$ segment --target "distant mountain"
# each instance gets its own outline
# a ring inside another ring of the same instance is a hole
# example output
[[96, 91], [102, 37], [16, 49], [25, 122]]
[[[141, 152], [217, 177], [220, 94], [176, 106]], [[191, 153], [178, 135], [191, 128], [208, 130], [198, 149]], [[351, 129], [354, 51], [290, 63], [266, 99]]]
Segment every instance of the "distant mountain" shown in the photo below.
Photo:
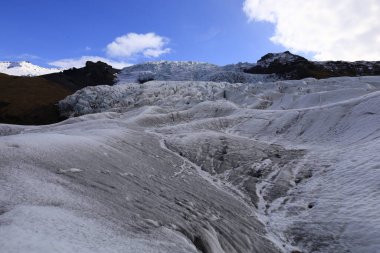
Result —
[[255, 63], [240, 63], [223, 66], [219, 66], [207, 63], [188, 61], [179, 62], [177, 61], [169, 61], [149, 62], [135, 65], [122, 69], [118, 78], [118, 84], [133, 83], [143, 83], [149, 81], [207, 81], [237, 83], [249, 83], [293, 79], [297, 80], [310, 77], [319, 79], [332, 77], [351, 76], [367, 76], [380, 75], [380, 61], [373, 62], [363, 61], [352, 62], [334, 61], [324, 61], [326, 62], [310, 61], [305, 58], [286, 51], [281, 53], [270, 53], [265, 55]]
[[59, 114], [56, 104], [67, 96], [84, 87], [102, 84], [112, 85], [115, 82], [115, 74], [119, 71], [104, 63], [100, 62], [95, 63], [87, 62], [85, 67], [77, 69], [75, 68], [63, 71], [63, 72], [40, 76], [12, 76], [0, 73], [0, 123], [21, 124], [29, 124], [36, 125], [55, 123], [63, 119]]
[[6, 62], [0, 62], [0, 73], [4, 73], [9, 75], [18, 76], [36, 76], [53, 73], [62, 71], [62, 69], [54, 68], [46, 68], [38, 66], [26, 61], [14, 62], [4, 61]]
[[322, 62], [314, 61], [310, 61], [300, 56], [292, 54], [288, 51], [281, 53], [269, 53], [264, 56], [254, 65], [244, 70], [244, 72], [252, 74], [276, 74], [281, 79], [301, 79], [311, 77], [319, 79], [324, 78], [346, 76], [365, 76], [380, 75], [380, 61], [369, 62], [367, 61], [347, 62], [341, 61], [328, 61]]

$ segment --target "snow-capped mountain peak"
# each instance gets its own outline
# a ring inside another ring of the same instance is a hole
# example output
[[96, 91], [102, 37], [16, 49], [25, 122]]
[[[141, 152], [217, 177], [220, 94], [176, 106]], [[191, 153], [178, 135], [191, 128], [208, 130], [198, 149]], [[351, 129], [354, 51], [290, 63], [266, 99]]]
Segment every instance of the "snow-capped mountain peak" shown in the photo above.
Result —
[[27, 61], [13, 62], [7, 61], [3, 61], [5, 62], [0, 62], [0, 73], [4, 73], [9, 75], [18, 76], [36, 76], [53, 73], [62, 71], [62, 69], [56, 68], [46, 68], [35, 65]]

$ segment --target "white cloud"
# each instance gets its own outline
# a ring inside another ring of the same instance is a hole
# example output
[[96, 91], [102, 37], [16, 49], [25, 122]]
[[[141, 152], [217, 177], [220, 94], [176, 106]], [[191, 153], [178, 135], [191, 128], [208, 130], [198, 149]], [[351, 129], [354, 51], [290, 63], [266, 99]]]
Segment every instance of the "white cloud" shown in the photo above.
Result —
[[50, 62], [49, 61], [49, 65], [57, 67], [66, 69], [74, 67], [78, 68], [83, 67], [84, 67], [86, 62], [89, 61], [95, 62], [100, 61], [104, 62], [114, 67], [115, 68], [119, 69], [132, 65], [128, 63], [121, 61], [116, 61], [108, 59], [103, 57], [95, 56], [83, 56], [79, 58], [75, 58], [61, 59], [56, 61]]
[[170, 52], [170, 48], [165, 48], [169, 41], [169, 39], [160, 36], [153, 33], [142, 34], [132, 33], [127, 34], [116, 38], [114, 41], [107, 45], [106, 52], [109, 57], [122, 58], [127, 58], [136, 56], [141, 55], [147, 57], [158, 57], [163, 54]]
[[243, 7], [244, 11], [250, 20], [271, 22], [275, 25], [276, 29], [271, 41], [280, 44], [289, 49], [297, 53], [301, 52], [314, 54], [316, 60], [380, 60], [380, 0], [374, 0], [273, 0], [245, 0]]
[[[94, 61], [92, 62], [100, 61], [104, 62], [116, 68], [120, 69], [133, 64], [127, 63], [134, 59], [134, 57], [139, 56], [151, 58], [155, 58], [170, 52], [172, 50], [165, 46], [169, 43], [169, 39], [160, 36], [153, 33], [142, 34], [130, 33], [120, 37], [117, 37], [114, 41], [107, 45], [106, 50], [105, 48], [108, 57], [94, 56], [83, 56], [79, 58], [70, 58], [57, 60], [49, 63], [49, 65], [67, 69], [74, 67], [79, 68], [85, 66], [86, 61]], [[91, 47], [86, 47], [85, 50], [90, 51]]]

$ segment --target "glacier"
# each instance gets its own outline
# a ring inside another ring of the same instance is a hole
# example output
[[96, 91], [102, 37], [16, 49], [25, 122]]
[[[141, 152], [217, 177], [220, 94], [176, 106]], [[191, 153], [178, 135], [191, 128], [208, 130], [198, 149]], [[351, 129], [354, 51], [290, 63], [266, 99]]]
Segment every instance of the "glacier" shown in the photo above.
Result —
[[162, 81], [209, 81], [218, 82], [241, 83], [249, 83], [262, 81], [271, 81], [279, 79], [277, 75], [271, 74], [250, 74], [243, 72], [248, 68], [253, 66], [256, 64], [244, 63], [232, 64], [224, 66], [219, 66], [209, 63], [189, 61], [159, 61], [157, 62], [148, 62], [134, 65], [122, 69], [118, 76], [118, 80], [117, 84], [136, 83], [142, 83], [153, 80]]
[[257, 80], [253, 82], [214, 82], [203, 76], [188, 80], [156, 80], [139, 83], [130, 69], [121, 71], [117, 85], [87, 87], [58, 102], [62, 114], [71, 117], [66, 121], [46, 126], [24, 126], [0, 125], [0, 244], [6, 252], [199, 252], [207, 253], [260, 252], [379, 252], [380, 222], [380, 159], [378, 155], [380, 151], [380, 77], [343, 77], [318, 80], [311, 78], [300, 80]]

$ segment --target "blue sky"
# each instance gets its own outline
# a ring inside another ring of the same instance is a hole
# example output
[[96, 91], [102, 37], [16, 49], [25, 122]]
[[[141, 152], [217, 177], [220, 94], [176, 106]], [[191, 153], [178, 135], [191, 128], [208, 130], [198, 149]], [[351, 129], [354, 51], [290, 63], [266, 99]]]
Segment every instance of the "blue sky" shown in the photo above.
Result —
[[262, 22], [256, 23], [248, 23], [248, 19], [242, 9], [243, 1], [235, 0], [107, 0], [67, 0], [63, 1], [41, 0], [19, 0], [15, 1], [2, 1], [1, 8], [0, 22], [4, 25], [0, 36], [0, 60], [28, 60], [39, 65], [65, 58], [78, 58], [84, 55], [107, 57], [105, 47], [115, 39], [129, 33], [145, 34], [151, 32], [169, 39], [167, 47], [171, 49], [169, 53], [164, 54], [156, 58], [152, 57], [148, 58], [138, 55], [124, 59], [115, 59], [132, 63], [155, 60], [189, 60], [209, 62], [217, 64], [225, 64], [243, 61], [254, 62], [267, 52], [278, 51], [284, 51], [283, 47], [270, 43], [269, 38], [275, 29], [272, 24]]
[[287, 50], [316, 60], [380, 60], [380, 23], [377, 19], [380, 15], [380, 0], [335, 0], [333, 5], [330, 0], [206, 0], [14, 0], [2, 1], [0, 20], [2, 27], [0, 35], [0, 60], [27, 60], [44, 67], [53, 62], [57, 65], [66, 66], [81, 64], [87, 59], [101, 59], [117, 65], [159, 60], [188, 60], [208, 62], [221, 65], [239, 62], [254, 62], [268, 52], [279, 52]]

